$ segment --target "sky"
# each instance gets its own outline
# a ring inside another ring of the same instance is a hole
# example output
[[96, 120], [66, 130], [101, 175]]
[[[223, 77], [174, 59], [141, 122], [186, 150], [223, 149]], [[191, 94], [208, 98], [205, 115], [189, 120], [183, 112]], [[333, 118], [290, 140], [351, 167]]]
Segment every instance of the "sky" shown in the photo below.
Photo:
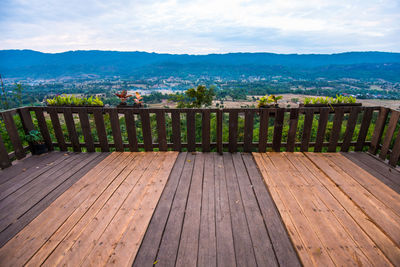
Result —
[[0, 49], [29, 49], [51, 53], [75, 50], [145, 51], [149, 52], [183, 54], [206, 54], [213, 53], [246, 52], [300, 53], [336, 53], [350, 51], [377, 51], [400, 52], [400, 0], [265, 0], [169, 0], [163, 1], [147, 0], [0, 0]]

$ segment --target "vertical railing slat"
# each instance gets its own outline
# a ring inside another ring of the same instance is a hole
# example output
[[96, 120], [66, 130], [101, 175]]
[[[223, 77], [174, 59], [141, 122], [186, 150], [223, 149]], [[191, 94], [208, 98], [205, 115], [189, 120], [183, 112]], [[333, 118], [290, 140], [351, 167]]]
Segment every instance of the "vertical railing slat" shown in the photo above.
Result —
[[48, 112], [50, 116], [54, 132], [57, 140], [57, 144], [61, 151], [67, 151], [67, 148], [62, 130], [57, 110], [56, 108], [50, 108], [49, 107]]
[[379, 112], [378, 118], [375, 124], [375, 127], [373, 135], [371, 140], [371, 144], [368, 152], [374, 155], [376, 154], [379, 148], [379, 143], [381, 139], [386, 123], [386, 122], [388, 115], [389, 109], [387, 108], [381, 107], [380, 111]]
[[322, 149], [325, 136], [326, 128], [329, 116], [329, 108], [321, 108], [320, 111], [320, 117], [319, 117], [317, 133], [316, 142], [314, 149], [314, 152], [321, 152]]
[[268, 132], [269, 114], [269, 110], [267, 109], [262, 109], [260, 112], [260, 122], [259, 137], [259, 141], [258, 152], [262, 152], [260, 153], [266, 152], [266, 150], [268, 139]]
[[28, 108], [22, 108], [18, 109], [18, 111], [19, 115], [21, 119], [21, 120], [25, 133], [26, 134], [27, 134], [31, 131], [35, 129], [34, 126], [32, 118], [30, 112]]
[[244, 151], [247, 152], [251, 152], [252, 150], [253, 131], [254, 123], [254, 111], [252, 110], [246, 110], [245, 112], [245, 116], [244, 135]]
[[379, 154], [379, 157], [384, 160], [386, 159], [386, 156], [388, 153], [393, 136], [396, 129], [397, 124], [399, 119], [400, 113], [399, 111], [391, 110], [390, 118], [386, 133], [384, 138], [381, 150]]
[[91, 131], [90, 124], [88, 116], [87, 108], [81, 107], [78, 109], [79, 118], [85, 143], [85, 146], [88, 152], [95, 152], [95, 149], [92, 135]]
[[209, 152], [210, 150], [210, 111], [207, 109], [206, 109], [202, 111], [202, 151], [205, 152]]
[[167, 147], [166, 130], [165, 111], [163, 110], [157, 110], [156, 114], [157, 126], [158, 140], [159, 146], [159, 150], [162, 151], [167, 151]]
[[374, 108], [372, 107], [368, 107], [364, 110], [363, 115], [363, 117], [360, 128], [359, 134], [357, 140], [356, 146], [355, 147], [355, 151], [362, 151], [370, 125]]
[[223, 128], [222, 121], [223, 113], [221, 109], [219, 109], [216, 114], [217, 124], [217, 130], [216, 128], [217, 134], [217, 152], [221, 154], [222, 154], [223, 150], [222, 135]]
[[171, 111], [172, 127], [172, 132], [173, 150], [176, 151], [181, 151], [181, 130], [180, 111], [178, 110], [173, 110]]
[[108, 152], [110, 151], [108, 142], [107, 137], [107, 135], [104, 122], [103, 111], [102, 109], [97, 109], [97, 108], [93, 110], [94, 119], [95, 121], [96, 129], [100, 146], [102, 152]]
[[342, 108], [335, 108], [335, 114], [332, 129], [330, 134], [330, 138], [328, 148], [328, 152], [336, 152], [337, 148], [338, 141], [340, 136], [342, 125], [344, 113], [344, 109]]
[[125, 117], [125, 121], [128, 138], [129, 146], [130, 151], [133, 152], [138, 151], [138, 145], [136, 129], [134, 113], [130, 110], [126, 110], [124, 113]]
[[275, 110], [275, 117], [274, 128], [273, 141], [272, 148], [274, 151], [279, 152], [281, 147], [282, 138], [282, 134], [284, 117], [284, 109], [281, 109], [279, 108]]
[[187, 148], [189, 152], [192, 152], [196, 150], [195, 143], [196, 132], [195, 131], [195, 113], [193, 110], [189, 110], [186, 114], [187, 124]]
[[144, 145], [145, 151], [153, 151], [152, 140], [151, 127], [150, 123], [150, 119], [149, 110], [141, 109], [140, 112], [141, 121], [142, 125], [142, 130]]
[[53, 144], [51, 138], [46, 121], [44, 115], [44, 109], [42, 108], [35, 108], [35, 110], [34, 110], [38, 124], [39, 128], [39, 130], [49, 151], [53, 150]]
[[313, 109], [305, 109], [305, 118], [303, 128], [302, 139], [300, 149], [301, 152], [305, 152], [308, 151], [311, 133], [312, 128], [313, 118], [314, 113]]
[[341, 152], [348, 152], [355, 128], [360, 110], [360, 108], [358, 107], [353, 107], [351, 110], [346, 126], [346, 128], [342, 146], [341, 147]]
[[0, 168], [4, 169], [12, 165], [11, 160], [9, 158], [7, 150], [4, 143], [1, 134], [0, 137]]
[[73, 150], [75, 152], [81, 152], [81, 150], [75, 124], [71, 108], [65, 107], [67, 108], [63, 108], [63, 112], [65, 121], [67, 128], [68, 134], [72, 144]]
[[111, 128], [113, 136], [114, 143], [116, 151], [121, 152], [125, 151], [124, 150], [121, 132], [119, 118], [118, 110], [116, 109], [111, 109], [109, 113], [110, 119]]
[[299, 113], [299, 109], [295, 108], [297, 109], [291, 109], [290, 114], [289, 128], [287, 140], [287, 151], [289, 152], [293, 152], [295, 147], [296, 135], [298, 123]]
[[5, 126], [14, 149], [16, 158], [21, 159], [25, 157], [25, 153], [23, 147], [22, 142], [18, 133], [18, 130], [13, 117], [13, 113], [11, 111], [7, 111], [2, 113], [3, 118]]
[[393, 166], [396, 166], [398, 161], [399, 161], [400, 155], [400, 130], [399, 130], [393, 147], [392, 150], [392, 152], [389, 159], [389, 164]]
[[229, 152], [231, 152], [232, 153], [237, 151], [237, 147], [238, 127], [238, 111], [236, 110], [233, 110], [229, 111]]

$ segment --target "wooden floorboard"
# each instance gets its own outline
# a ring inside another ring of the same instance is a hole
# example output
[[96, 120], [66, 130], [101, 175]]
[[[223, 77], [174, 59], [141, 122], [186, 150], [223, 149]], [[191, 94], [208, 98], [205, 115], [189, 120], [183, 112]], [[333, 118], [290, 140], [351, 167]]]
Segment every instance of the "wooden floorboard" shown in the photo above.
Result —
[[126, 265], [132, 264], [140, 245], [149, 222], [166, 183], [178, 153], [174, 152], [121, 152], [114, 152], [95, 166], [60, 196], [38, 216], [0, 249], [0, 262], [1, 266], [30, 265], [88, 265], [95, 266], [107, 264]]
[[[269, 194], [263, 182], [261, 176], [251, 155], [238, 153], [220, 155], [216, 153], [189, 153], [180, 155], [159, 202], [133, 265], [138, 266], [171, 266], [276, 266], [285, 263], [295, 266], [301, 266], [297, 256], [271, 197], [260, 196], [260, 202], [253, 187], [260, 187], [256, 193]], [[277, 225], [277, 231], [267, 227]], [[260, 203], [268, 205], [260, 208]], [[272, 241], [270, 233], [274, 233]]]
[[[34, 155], [27, 163], [26, 168], [22, 160], [18, 163], [18, 168], [26, 169], [23, 173], [16, 173], [14, 170], [10, 170], [17, 176], [2, 184], [2, 192], [5, 197], [0, 202], [1, 209], [0, 222], [1, 227], [0, 238], [0, 248], [36, 217], [58, 197], [64, 192], [73, 184], [82, 177], [95, 165], [104, 158], [108, 154], [94, 153], [88, 154], [84, 153], [80, 154], [50, 152], [46, 157], [38, 156], [36, 160]], [[17, 189], [10, 190], [9, 182], [13, 181], [17, 184], [23, 180], [23, 174], [32, 178], [29, 182], [24, 181], [23, 183], [19, 184]], [[75, 162], [77, 166], [72, 166], [66, 170], [62, 168], [64, 162]], [[31, 166], [32, 162], [37, 162], [38, 158], [40, 163], [37, 167]], [[61, 169], [57, 167], [57, 163], [61, 164]], [[49, 156], [54, 153], [54, 157]], [[55, 169], [58, 171], [51, 171]]]
[[400, 194], [400, 172], [394, 168], [378, 159], [366, 153], [358, 152], [351, 152], [347, 153], [340, 153], [344, 156], [372, 175], [391, 188], [399, 194]]
[[398, 266], [400, 262], [399, 237], [399, 214], [400, 196], [394, 191], [370, 173], [351, 161], [340, 153], [253, 153], [268, 188], [285, 224], [292, 241], [304, 266], [316, 265], [333, 266], [337, 265], [354, 266], [366, 265], [371, 266]]

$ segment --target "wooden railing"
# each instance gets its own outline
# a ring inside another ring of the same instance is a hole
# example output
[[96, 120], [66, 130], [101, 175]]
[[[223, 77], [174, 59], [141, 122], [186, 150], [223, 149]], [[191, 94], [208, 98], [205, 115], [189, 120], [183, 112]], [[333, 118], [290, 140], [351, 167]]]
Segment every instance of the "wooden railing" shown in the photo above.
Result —
[[[274, 151], [326, 151], [330, 152], [355, 150], [356, 151], [368, 151], [395, 166], [399, 163], [400, 151], [399, 112], [387, 108], [375, 107], [300, 108], [238, 109], [147, 109], [95, 107], [25, 107], [0, 113], [3, 122], [9, 138], [8, 142], [12, 144], [13, 151], [8, 151], [0, 134], [0, 167], [5, 168], [10, 166], [13, 159], [23, 159], [30, 150], [20, 133], [36, 129], [40, 131], [49, 150], [57, 149], [63, 151], [71, 150], [75, 152], [85, 151], [92, 152], [99, 150], [105, 152], [112, 150], [119, 151], [152, 151], [156, 149], [163, 151], [169, 150], [182, 151], [227, 151], [231, 152], [242, 151], [248, 152], [255, 151], [265, 152], [270, 149]], [[368, 133], [373, 131], [372, 138], [367, 139]], [[18, 123], [22, 129], [18, 133]]]

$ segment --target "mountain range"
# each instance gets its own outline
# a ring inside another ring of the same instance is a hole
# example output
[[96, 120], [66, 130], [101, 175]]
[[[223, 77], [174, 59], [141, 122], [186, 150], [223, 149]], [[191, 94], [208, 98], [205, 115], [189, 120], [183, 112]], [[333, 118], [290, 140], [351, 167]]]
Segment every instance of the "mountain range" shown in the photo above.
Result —
[[237, 79], [250, 76], [285, 76], [297, 79], [309, 79], [324, 78], [331, 79], [344, 78], [367, 79], [383, 79], [395, 82], [400, 82], [400, 53], [380, 52], [352, 52], [333, 54], [285, 54], [263, 53], [243, 53], [211, 54], [207, 55], [167, 54], [140, 52], [99, 51], [95, 50], [83, 51], [71, 51], [60, 53], [46, 53], [29, 50], [0, 50], [0, 73], [3, 77], [24, 79], [28, 78], [39, 79], [67, 77], [86, 77], [92, 75], [96, 77], [111, 77], [115, 76], [138, 79], [153, 77], [168, 77], [172, 76], [185, 78], [190, 77], [218, 77], [228, 79]]

